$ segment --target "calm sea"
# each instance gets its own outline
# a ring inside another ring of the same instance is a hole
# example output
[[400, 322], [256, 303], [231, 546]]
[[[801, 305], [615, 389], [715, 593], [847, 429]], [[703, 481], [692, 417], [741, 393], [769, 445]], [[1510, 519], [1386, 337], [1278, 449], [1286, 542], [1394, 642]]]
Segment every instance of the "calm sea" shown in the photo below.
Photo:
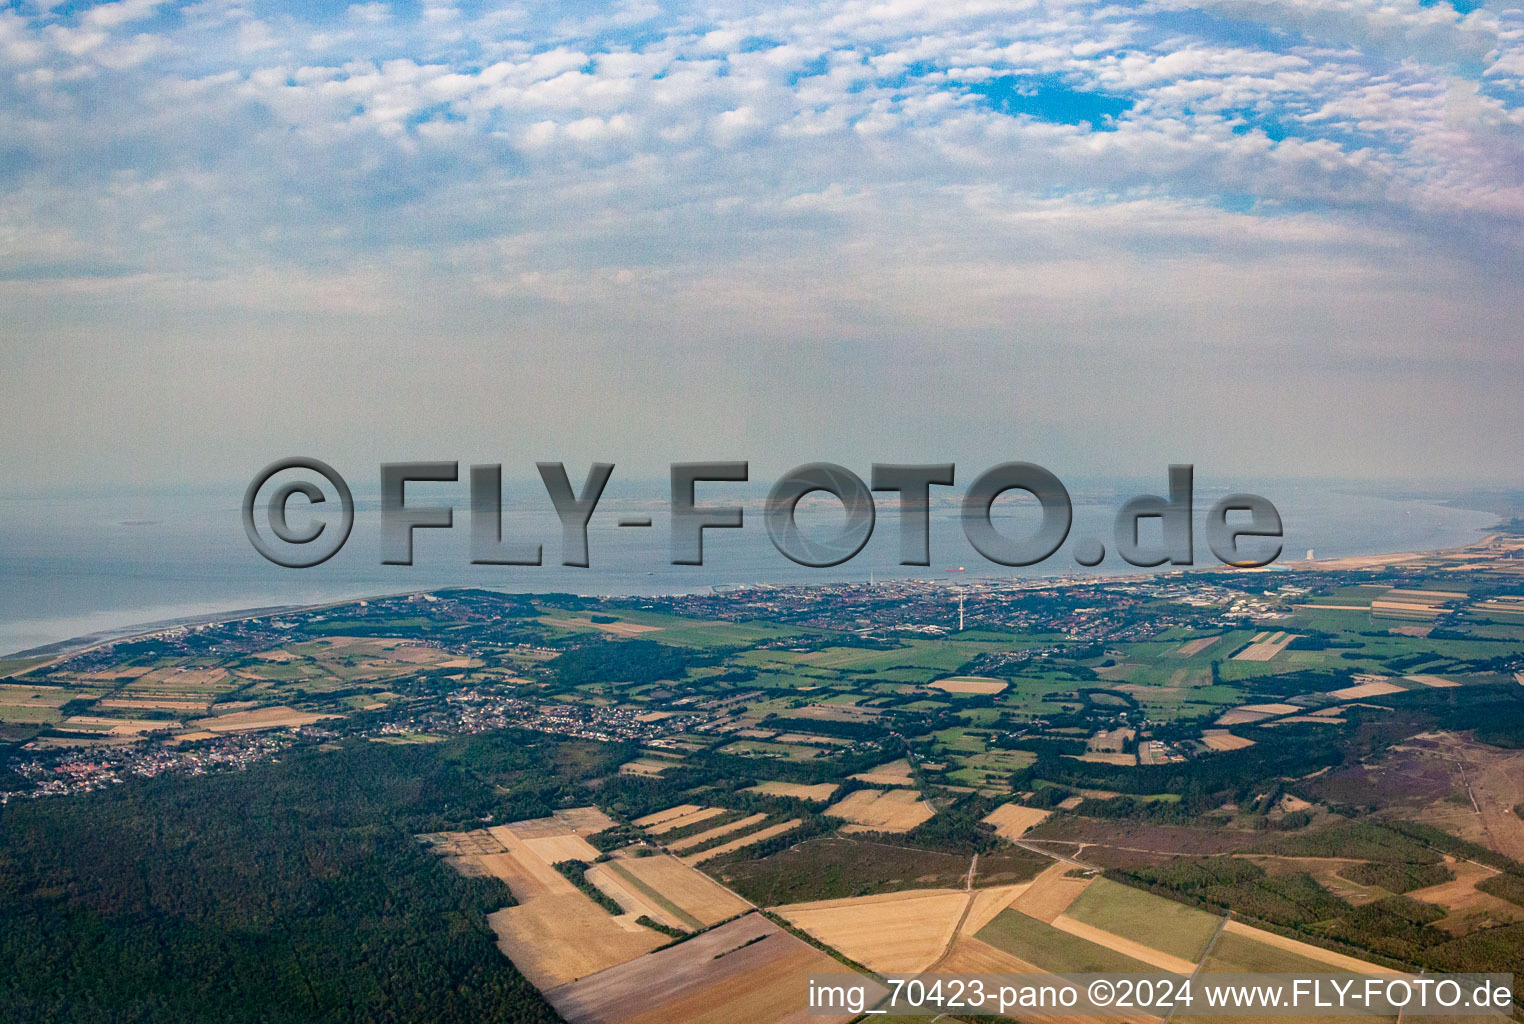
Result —
[[[299, 571], [276, 567], [255, 554], [244, 534], [239, 512], [240, 491], [0, 499], [0, 653], [20, 651], [73, 638], [183, 617], [458, 585], [522, 591], [625, 595], [688, 592], [735, 584], [833, 582], [910, 576], [946, 581], [1091, 572], [1136, 571], [1112, 555], [1093, 571], [1078, 568], [1069, 552], [1075, 539], [1097, 536], [1110, 545], [1112, 515], [1137, 486], [1074, 488], [1074, 527], [1064, 548], [1047, 563], [1016, 570], [988, 563], [968, 545], [958, 519], [959, 487], [932, 508], [931, 568], [899, 567], [895, 496], [884, 494], [873, 539], [855, 559], [834, 568], [814, 569], [794, 565], [771, 546], [757, 511], [765, 486], [704, 484], [700, 504], [746, 503], [746, 526], [741, 530], [707, 531], [703, 567], [672, 566], [664, 495], [656, 486], [619, 488], [612, 482], [589, 527], [590, 569], [562, 567], [559, 526], [538, 481], [508, 486], [503, 535], [544, 544], [544, 565], [537, 567], [471, 566], [467, 549], [469, 511], [464, 484], [409, 487], [409, 503], [455, 503], [457, 524], [451, 531], [418, 531], [413, 567], [380, 565], [378, 515], [374, 501], [359, 494], [355, 530], [345, 549], [323, 566]], [[1447, 547], [1474, 541], [1497, 517], [1428, 500], [1379, 498], [1325, 483], [1255, 487], [1281, 509], [1286, 535], [1284, 559], [1300, 559], [1312, 548], [1319, 558]], [[1036, 524], [1035, 510], [1004, 498], [996, 510], [1012, 536]], [[800, 523], [825, 535], [840, 517], [827, 503], [802, 515]], [[1197, 565], [1212, 563], [1199, 520], [1217, 494], [1197, 489]], [[651, 515], [652, 528], [619, 528], [618, 515]]]

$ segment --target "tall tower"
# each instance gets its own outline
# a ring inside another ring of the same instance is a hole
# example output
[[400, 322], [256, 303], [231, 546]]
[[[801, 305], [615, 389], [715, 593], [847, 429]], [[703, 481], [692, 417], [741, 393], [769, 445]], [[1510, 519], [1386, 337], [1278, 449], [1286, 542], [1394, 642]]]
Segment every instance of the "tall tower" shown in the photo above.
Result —
[[959, 611], [959, 624], [958, 628], [959, 632], [963, 632], [965, 627], [964, 606], [964, 595], [960, 592], [958, 601]]

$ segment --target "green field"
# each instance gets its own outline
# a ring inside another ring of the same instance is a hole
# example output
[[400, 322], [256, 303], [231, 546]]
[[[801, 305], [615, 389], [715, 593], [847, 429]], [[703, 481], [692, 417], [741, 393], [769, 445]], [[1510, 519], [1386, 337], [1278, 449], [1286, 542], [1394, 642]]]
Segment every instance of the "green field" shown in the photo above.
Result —
[[1092, 883], [1067, 910], [1068, 916], [1114, 934], [1134, 940], [1165, 953], [1195, 962], [1200, 960], [1221, 922], [1217, 916], [1102, 878]]
[[1043, 970], [1055, 973], [1099, 973], [1157, 975], [1166, 973], [1154, 967], [1060, 930], [1009, 908], [976, 933], [977, 938]]

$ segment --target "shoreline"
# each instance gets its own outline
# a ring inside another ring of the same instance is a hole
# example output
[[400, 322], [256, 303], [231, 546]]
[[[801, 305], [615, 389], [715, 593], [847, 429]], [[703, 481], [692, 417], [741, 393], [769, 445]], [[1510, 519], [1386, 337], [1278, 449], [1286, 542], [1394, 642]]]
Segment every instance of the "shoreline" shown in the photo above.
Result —
[[[11, 678], [62, 658], [126, 640], [148, 637], [171, 630], [193, 626], [227, 623], [286, 613], [311, 611], [361, 601], [434, 592], [430, 589], [373, 594], [309, 604], [277, 605], [213, 612], [104, 629], [0, 656], [6, 660], [43, 658], [47, 661], [12, 672], [0, 678]], [[1430, 550], [1338, 557], [1323, 560], [1280, 562], [1249, 571], [1353, 571], [1381, 568], [1438, 556], [1454, 555], [1490, 547], [1504, 535], [1493, 524], [1486, 535], [1470, 543]], [[1173, 570], [1160, 568], [1161, 572], [1201, 572], [1220, 571], [1230, 566], [1191, 566]], [[1031, 578], [1032, 583], [1043, 579], [1073, 583], [1077, 581], [1060, 572], [1049, 576]], [[1103, 575], [1082, 582], [1109, 583], [1133, 574], [1121, 576]], [[939, 579], [908, 577], [912, 581], [931, 583], [950, 582]], [[610, 595], [579, 594], [584, 598]], [[730, 584], [736, 587], [761, 584]], [[825, 584], [788, 584], [821, 586]]]

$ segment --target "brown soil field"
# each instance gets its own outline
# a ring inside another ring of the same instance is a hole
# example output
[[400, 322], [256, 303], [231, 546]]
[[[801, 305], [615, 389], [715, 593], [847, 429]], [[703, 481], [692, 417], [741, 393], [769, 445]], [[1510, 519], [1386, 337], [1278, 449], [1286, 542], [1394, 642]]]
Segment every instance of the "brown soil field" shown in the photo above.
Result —
[[1057, 929], [1120, 953], [1131, 958], [1173, 973], [1189, 975], [1194, 972], [1196, 966], [1194, 962], [1156, 950], [1143, 944], [1060, 914], [1049, 923]]
[[581, 837], [574, 834], [524, 839], [525, 846], [547, 863], [553, 865], [561, 861], [576, 860], [592, 863], [601, 853]]
[[1199, 638], [1185, 643], [1173, 652], [1177, 657], [1191, 657], [1204, 651], [1218, 641], [1220, 637], [1213, 636]]
[[1245, 648], [1233, 656], [1232, 660], [1265, 662], [1271, 660], [1288, 646], [1293, 640], [1297, 639], [1297, 635], [1284, 632], [1276, 632], [1272, 634], [1260, 634]]
[[766, 840], [785, 833], [801, 824], [802, 819], [792, 819], [787, 821], [762, 829], [716, 847], [681, 858], [682, 862], [689, 865], [695, 865]]
[[741, 1021], [768, 1024], [845, 1023], [852, 1016], [807, 1014], [806, 980], [809, 975], [845, 971], [843, 966], [755, 913], [685, 942], [546, 992], [547, 999], [568, 1024], [730, 1024]]
[[578, 834], [589, 835], [614, 827], [617, 823], [597, 807], [589, 806], [585, 807], [564, 809], [553, 812], [553, 817]]
[[1092, 878], [1074, 877], [1067, 876], [1072, 866], [1063, 862], [1056, 862], [1035, 878], [1024, 891], [1013, 900], [1010, 906], [1022, 914], [1049, 924], [1065, 912], [1074, 901], [1091, 884]]
[[1091, 752], [1076, 756], [1075, 759], [1085, 762], [1130, 767], [1137, 765], [1137, 754], [1113, 752]]
[[174, 688], [197, 688], [216, 685], [226, 679], [229, 673], [221, 667], [196, 668], [172, 667], [156, 669], [138, 677], [138, 686], [153, 685], [163, 685]]
[[995, 826], [996, 835], [1012, 841], [1022, 838], [1028, 830], [1039, 824], [1051, 815], [1051, 811], [1027, 807], [1013, 803], [1007, 803], [997, 808], [981, 820]]
[[101, 708], [190, 711], [204, 712], [209, 705], [207, 701], [138, 698], [134, 699], [101, 699], [95, 706]]
[[910, 830], [933, 816], [933, 812], [925, 803], [916, 789], [865, 790], [857, 790], [826, 810], [826, 814], [846, 819], [856, 824], [876, 831], [903, 832]]
[[627, 622], [599, 623], [586, 618], [556, 619], [549, 618], [540, 620], [552, 625], [589, 628], [616, 636], [630, 637], [660, 630], [664, 627]]
[[817, 802], [827, 802], [839, 787], [836, 783], [825, 783], [814, 785], [769, 781], [750, 788], [746, 791], [769, 795], [799, 799]]
[[[506, 882], [519, 904], [488, 915], [500, 947], [525, 977], [542, 990], [630, 960], [666, 942], [666, 937], [635, 922], [635, 915], [613, 916], [592, 901], [549, 864], [535, 848], [557, 855], [559, 842], [584, 843], [577, 835], [535, 837], [526, 841], [508, 827], [498, 826], [489, 830], [434, 836], [435, 849], [464, 874], [490, 873]], [[537, 826], [547, 818], [526, 824]]]
[[115, 736], [132, 736], [154, 731], [178, 729], [181, 723], [168, 720], [136, 720], [83, 715], [69, 717], [64, 722], [64, 726], [101, 727], [103, 731]]
[[496, 855], [486, 855], [479, 859], [483, 867], [506, 882], [517, 900], [528, 902], [539, 896], [568, 894], [577, 891], [572, 883], [531, 850], [521, 838], [504, 826], [488, 829], [490, 836], [498, 842], [503, 852]]
[[949, 974], [997, 974], [1044, 973], [1037, 968], [1015, 957], [968, 934], [960, 932], [947, 956], [937, 964], [937, 972]]
[[843, 746], [850, 745], [852, 741], [844, 738], [823, 736], [814, 734], [791, 732], [774, 737], [775, 741], [781, 743], [801, 743], [828, 746]]
[[706, 875], [670, 856], [661, 856], [617, 858], [610, 863], [644, 884], [681, 910], [706, 926], [713, 925], [744, 911], [749, 906], [747, 902]]
[[659, 834], [689, 825], [724, 812], [722, 808], [708, 808], [692, 804], [683, 804], [636, 820], [632, 823], [654, 834]]
[[696, 847], [725, 835], [753, 826], [766, 819], [767, 813], [756, 813], [668, 844], [670, 850], [679, 852]]
[[621, 765], [619, 769], [621, 774], [645, 777], [658, 777], [666, 770], [672, 766], [667, 763], [659, 763], [647, 761], [632, 761]]
[[1447, 688], [1460, 687], [1460, 682], [1432, 675], [1411, 675], [1403, 677], [1407, 680], [1436, 688]]
[[505, 827], [521, 839], [530, 839], [571, 835], [573, 831], [566, 823], [554, 816], [534, 819], [526, 819], [510, 822]]
[[1465, 934], [1484, 926], [1524, 921], [1524, 909], [1490, 894], [1475, 890], [1476, 884], [1500, 873], [1496, 869], [1446, 856], [1444, 862], [1456, 876], [1455, 880], [1407, 893], [1408, 897], [1442, 907], [1450, 912], [1448, 916], [1435, 923], [1435, 927], [1457, 935]]
[[1341, 700], [1353, 700], [1368, 697], [1379, 696], [1403, 691], [1404, 687], [1377, 678], [1360, 684], [1328, 692], [1328, 696]]
[[1007, 683], [997, 679], [973, 676], [957, 676], [939, 680], [931, 684], [931, 688], [954, 694], [967, 694], [988, 695], [997, 694], [1007, 688]]
[[671, 909], [663, 906], [660, 901], [614, 869], [612, 862], [591, 865], [586, 871], [585, 876], [588, 881], [616, 902], [626, 915], [636, 918], [646, 916], [671, 927], [686, 930], [696, 930], [693, 923]]
[[912, 773], [907, 760], [902, 759], [873, 768], [869, 771], [850, 776], [854, 779], [878, 785], [901, 786], [911, 785]]
[[1213, 751], [1227, 751], [1241, 749], [1253, 745], [1254, 741], [1237, 736], [1225, 730], [1205, 730], [1202, 739], [1204, 744]]
[[274, 728], [298, 727], [337, 716], [298, 711], [287, 706], [276, 706], [256, 709], [196, 720], [188, 724], [192, 728], [219, 733], [260, 730]]
[[912, 890], [882, 895], [797, 904], [776, 908], [776, 913], [810, 935], [873, 970], [881, 972], [917, 972], [936, 962], [948, 947], [970, 901], [970, 893], [959, 890]]
[[493, 913], [487, 918], [498, 937], [498, 946], [529, 981], [542, 991], [631, 960], [669, 941], [666, 936], [635, 923], [632, 917], [615, 918], [576, 889], [569, 895], [547, 895]]
[[1030, 882], [975, 890], [963, 923], [959, 930], [960, 936], [971, 937], [988, 923], [1030, 887]]
[[1222, 726], [1228, 726], [1255, 723], [1271, 717], [1295, 713], [1304, 710], [1300, 706], [1278, 703], [1246, 705], [1231, 709], [1220, 717], [1215, 724]]

